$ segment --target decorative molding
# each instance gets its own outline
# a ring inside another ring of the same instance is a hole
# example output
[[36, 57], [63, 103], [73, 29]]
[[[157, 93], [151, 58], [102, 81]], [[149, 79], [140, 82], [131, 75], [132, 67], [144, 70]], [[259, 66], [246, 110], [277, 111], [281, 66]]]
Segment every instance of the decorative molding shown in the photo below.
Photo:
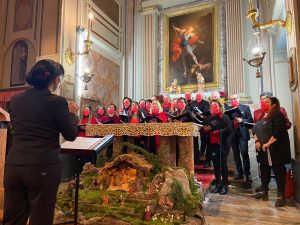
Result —
[[32, 28], [33, 20], [33, 16], [34, 0], [22, 0], [24, 1], [18, 0], [15, 1], [14, 23], [13, 32], [16, 32]]
[[226, 22], [227, 48], [227, 77], [228, 93], [243, 93], [245, 90], [245, 80], [243, 70], [243, 39], [241, 15], [241, 1], [231, 0], [226, 0], [226, 16], [227, 24]]
[[138, 10], [139, 13], [146, 14], [156, 12], [154, 13], [159, 13], [160, 8], [158, 6], [154, 5], [152, 6], [150, 6], [144, 7]]

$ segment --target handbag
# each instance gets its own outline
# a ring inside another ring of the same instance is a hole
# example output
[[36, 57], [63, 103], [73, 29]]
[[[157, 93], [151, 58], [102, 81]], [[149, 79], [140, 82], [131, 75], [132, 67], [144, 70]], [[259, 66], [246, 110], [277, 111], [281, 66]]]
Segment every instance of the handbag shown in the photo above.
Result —
[[294, 195], [294, 187], [293, 182], [292, 171], [293, 170], [289, 169], [286, 175], [285, 193], [284, 194], [285, 198], [292, 198]]

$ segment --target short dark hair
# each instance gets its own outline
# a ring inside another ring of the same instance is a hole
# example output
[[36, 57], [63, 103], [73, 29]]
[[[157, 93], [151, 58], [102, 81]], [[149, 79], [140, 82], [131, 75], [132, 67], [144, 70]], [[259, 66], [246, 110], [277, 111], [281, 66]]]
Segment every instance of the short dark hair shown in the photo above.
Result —
[[263, 92], [260, 94], [260, 98], [263, 96], [273, 97], [273, 93], [271, 92], [265, 91], [267, 92]]
[[124, 100], [128, 99], [131, 105], [132, 103], [132, 99], [128, 97], [124, 97], [122, 102], [124, 102]]
[[217, 103], [219, 107], [221, 112], [225, 111], [224, 110], [223, 106], [220, 102], [219, 100], [214, 99], [210, 101], [210, 107], [212, 103]]
[[115, 104], [113, 103], [111, 103], [107, 105], [107, 109], [109, 106], [114, 106], [114, 110], [117, 110], [117, 108]]
[[52, 60], [46, 59], [48, 60], [41, 60], [36, 63], [31, 69], [29, 73], [27, 73], [26, 78], [27, 83], [31, 85], [32, 86], [39, 88], [47, 88], [51, 82], [59, 76], [63, 76], [64, 74], [64, 69], [62, 65]]

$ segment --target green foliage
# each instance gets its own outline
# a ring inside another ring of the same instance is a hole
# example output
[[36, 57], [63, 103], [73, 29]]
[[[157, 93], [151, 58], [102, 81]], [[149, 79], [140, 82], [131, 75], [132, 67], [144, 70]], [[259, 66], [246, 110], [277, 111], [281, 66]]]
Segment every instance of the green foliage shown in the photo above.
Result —
[[93, 180], [98, 174], [98, 172], [91, 172], [93, 173], [82, 174], [80, 177], [80, 178], [83, 182], [85, 187], [91, 186], [93, 184]]
[[146, 150], [140, 147], [127, 142], [124, 142], [123, 145], [128, 147], [130, 149], [134, 151], [136, 151], [142, 154], [145, 158], [153, 167], [151, 173], [151, 175], [150, 180], [151, 178], [151, 181], [154, 176], [162, 171], [162, 166], [157, 155], [150, 153]]
[[184, 196], [183, 188], [181, 184], [178, 180], [174, 179], [173, 180], [173, 184], [172, 182], [170, 196], [172, 199], [174, 203], [174, 209], [180, 210], [184, 211], [186, 215], [191, 216], [193, 216], [194, 212], [194, 210], [196, 210], [198, 206], [198, 201], [197, 197], [193, 196], [192, 194], [190, 195]]

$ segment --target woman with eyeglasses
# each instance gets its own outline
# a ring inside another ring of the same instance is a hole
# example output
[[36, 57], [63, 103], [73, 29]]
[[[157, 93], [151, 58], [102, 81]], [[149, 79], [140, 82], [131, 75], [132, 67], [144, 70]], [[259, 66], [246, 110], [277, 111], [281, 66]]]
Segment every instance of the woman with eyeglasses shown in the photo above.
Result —
[[4, 179], [5, 194], [4, 199], [4, 213], [3, 224], [14, 224], [25, 225], [29, 218], [31, 225], [52, 225], [57, 192], [61, 176], [61, 166], [59, 158], [60, 148], [59, 138], [60, 132], [66, 140], [71, 141], [75, 140], [77, 133], [77, 128], [78, 120], [76, 115], [78, 112], [78, 106], [72, 102], [68, 103], [65, 98], [51, 93], [55, 92], [60, 82], [60, 76], [65, 74], [62, 65], [51, 60], [42, 60], [37, 62], [26, 76], [26, 82], [34, 88], [14, 96], [11, 100], [9, 107], [9, 111], [13, 128], [13, 136], [12, 145], [8, 153], [6, 160]]

